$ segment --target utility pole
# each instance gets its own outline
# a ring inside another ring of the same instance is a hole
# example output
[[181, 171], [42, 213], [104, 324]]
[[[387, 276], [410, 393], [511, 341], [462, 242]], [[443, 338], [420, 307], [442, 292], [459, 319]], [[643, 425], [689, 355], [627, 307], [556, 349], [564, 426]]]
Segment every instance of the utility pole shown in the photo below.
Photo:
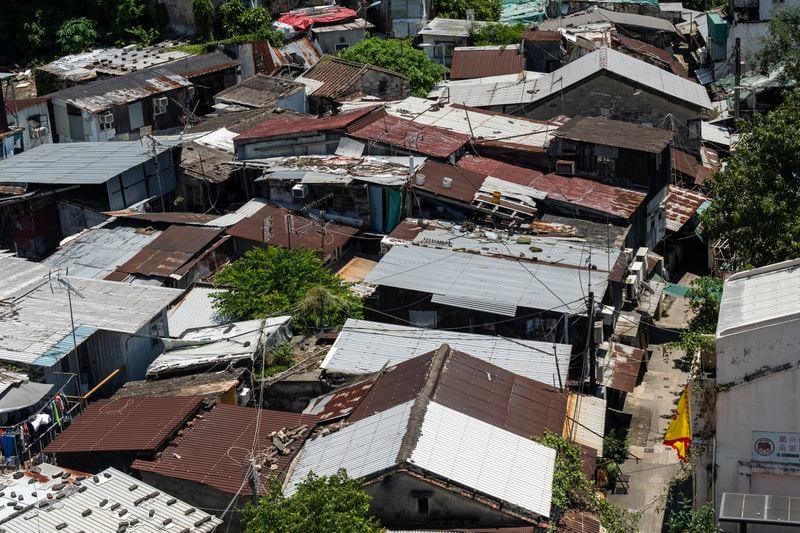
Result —
[[741, 78], [741, 60], [740, 39], [738, 36], [735, 40], [735, 74], [734, 97], [734, 112], [735, 122], [738, 122], [740, 117], [740, 100]]
[[594, 307], [595, 309], [594, 294], [591, 288], [588, 293], [588, 317], [589, 321], [588, 336], [588, 346], [590, 381], [590, 391], [593, 396], [596, 392], [596, 388], [597, 384], [596, 379], [596, 370], [597, 366], [596, 349], [594, 338]]
[[288, 247], [290, 249], [292, 248], [291, 243], [291, 235], [293, 231], [293, 218], [291, 214], [285, 214], [285, 224], [287, 233]]
[[262, 244], [265, 249], [267, 244], [272, 237], [272, 217], [268, 216], [263, 220], [262, 225]]
[[324, 254], [324, 248], [326, 236], [326, 226], [325, 217], [326, 213], [325, 209], [320, 211], [321, 229], [321, 237], [320, 250], [322, 257], [324, 263], [325, 259]]
[[255, 459], [255, 457], [251, 457], [251, 463], [249, 479], [251, 491], [251, 501], [254, 506], [258, 506], [258, 483], [257, 479], [258, 475]]

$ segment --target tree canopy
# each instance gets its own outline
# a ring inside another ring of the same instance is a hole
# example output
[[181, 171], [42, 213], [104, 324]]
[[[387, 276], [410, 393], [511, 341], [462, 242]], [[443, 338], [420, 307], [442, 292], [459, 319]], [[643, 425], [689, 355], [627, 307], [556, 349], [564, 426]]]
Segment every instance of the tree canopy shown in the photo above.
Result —
[[787, 6], [775, 11], [769, 23], [769, 31], [764, 39], [763, 47], [757, 57], [760, 69], [764, 74], [779, 66], [784, 66], [783, 75], [785, 79], [800, 80], [800, 6]]
[[369, 506], [370, 496], [362, 491], [360, 482], [349, 478], [343, 469], [336, 474], [326, 477], [319, 477], [310, 472], [307, 479], [299, 484], [295, 493], [289, 499], [283, 496], [280, 484], [275, 478], [271, 479], [268, 495], [260, 499], [258, 506], [250, 505], [244, 509], [242, 517], [245, 533], [376, 533], [382, 530], [377, 520], [369, 515]]
[[323, 325], [328, 327], [341, 325], [349, 317], [360, 317], [363, 306], [357, 296], [334, 274], [325, 268], [316, 251], [305, 249], [290, 250], [274, 246], [263, 248], [254, 248], [216, 274], [215, 284], [225, 290], [213, 296], [216, 307], [221, 316], [231, 320], [250, 320], [283, 314], [292, 314], [294, 326], [298, 328], [315, 328]]
[[461, 19], [465, 19], [467, 9], [473, 9], [475, 16], [475, 20], [482, 21], [495, 21], [499, 20], [502, 10], [502, 0], [436, 0], [435, 5], [435, 9], [437, 16], [445, 18]]
[[339, 57], [351, 61], [369, 64], [398, 72], [409, 79], [412, 91], [415, 96], [425, 97], [437, 82], [443, 78], [447, 71], [445, 66], [432, 62], [425, 52], [414, 47], [411, 40], [385, 39], [370, 37], [340, 52]]
[[81, 52], [91, 47], [95, 42], [97, 38], [97, 34], [94, 23], [85, 17], [81, 17], [68, 20], [60, 27], [57, 33], [58, 44], [63, 52], [67, 54], [71, 54]]
[[212, 31], [214, 16], [214, 7], [211, 0], [193, 0], [192, 5], [195, 22], [198, 38], [203, 41], [210, 41], [213, 37], [213, 31]]
[[476, 26], [471, 29], [471, 33], [474, 46], [507, 45], [520, 44], [524, 30], [524, 25], [520, 24], [512, 25], [497, 23], [492, 23], [480, 27]]
[[787, 94], [784, 103], [766, 115], [756, 115], [751, 123], [744, 124], [741, 139], [724, 169], [716, 174], [709, 185], [715, 199], [703, 215], [704, 233], [715, 239], [726, 239], [738, 265], [756, 267], [798, 257], [800, 253], [800, 150], [800, 91]]

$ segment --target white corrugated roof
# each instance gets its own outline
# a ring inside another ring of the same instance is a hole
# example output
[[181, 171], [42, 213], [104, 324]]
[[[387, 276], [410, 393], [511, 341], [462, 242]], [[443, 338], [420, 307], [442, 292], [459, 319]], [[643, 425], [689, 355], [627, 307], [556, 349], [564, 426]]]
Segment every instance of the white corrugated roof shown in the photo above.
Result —
[[506, 115], [501, 115], [474, 110], [470, 111], [450, 105], [441, 106], [432, 100], [416, 97], [410, 97], [405, 100], [384, 105], [388, 114], [413, 121], [420, 124], [428, 125], [471, 136], [481, 142], [493, 140], [539, 148], [545, 148], [558, 127], [548, 123]]
[[480, 84], [463, 84], [449, 81], [444, 91], [436, 90], [437, 95], [446, 96], [449, 88], [449, 102], [479, 107], [539, 102], [604, 70], [626, 79], [637, 85], [651, 89], [668, 97], [677, 99], [705, 109], [711, 109], [711, 103], [706, 90], [703, 86], [646, 62], [613, 49], [604, 47], [583, 56], [552, 72], [537, 78], [517, 76], [517, 80], [507, 80], [491, 84], [484, 81]]
[[[0, 183], [28, 183], [65, 185], [70, 184], [101, 184], [130, 169], [151, 160], [154, 156], [152, 147], [147, 141], [114, 141], [104, 142], [50, 143], [41, 145], [10, 158], [0, 161]], [[159, 154], [168, 149], [158, 145]]]
[[[449, 305], [513, 316], [518, 307], [575, 314], [585, 313], [585, 296], [589, 279], [589, 271], [530, 262], [518, 261], [416, 246], [394, 246], [364, 280], [368, 283], [418, 291], [432, 294], [438, 300]], [[590, 276], [595, 293], [601, 295], [605, 293], [609, 273], [595, 272]]]
[[72, 348], [70, 311], [67, 290], [71, 295], [75, 328], [87, 336], [95, 330], [107, 330], [134, 334], [143, 328], [165, 308], [182, 294], [181, 290], [73, 277], [51, 275], [47, 267], [0, 253], [0, 270], [9, 282], [0, 286], [0, 311], [0, 360], [46, 366], [50, 366]]
[[716, 333], [717, 338], [745, 331], [790, 318], [796, 319], [800, 313], [800, 258], [734, 274], [725, 281]]
[[397, 465], [402, 441], [407, 431], [410, 413], [414, 401], [409, 401], [358, 421], [327, 436], [306, 441], [296, 460], [296, 465], [287, 478], [284, 492], [288, 497], [295, 492], [298, 484], [304, 480], [310, 472], [323, 476], [334, 474], [343, 467], [351, 478], [364, 478], [389, 469]]
[[[329, 435], [306, 442], [286, 483], [285, 493], [290, 496], [311, 471], [321, 476], [334, 474], [343, 467], [350, 477], [360, 479], [372, 477], [407, 462], [425, 472], [541, 516], [549, 517], [556, 450], [433, 402], [417, 405], [425, 410], [421, 421], [412, 419], [411, 412], [415, 402], [409, 401], [353, 423]], [[401, 446], [406, 436], [412, 436], [410, 449], [402, 450]]]
[[116, 268], [130, 259], [162, 233], [158, 230], [124, 226], [110, 227], [104, 224], [85, 231], [61, 246], [57, 251], [41, 262], [45, 265], [77, 277], [102, 279], [116, 270]]
[[[33, 477], [19, 479], [28, 487], [38, 487], [37, 496], [27, 495], [30, 489], [21, 487], [20, 496], [25, 493], [23, 505], [40, 503], [38, 507], [34, 507], [2, 523], [0, 530], [10, 533], [28, 533], [32, 531], [119, 531], [120, 523], [137, 520], [138, 525], [132, 526], [128, 530], [147, 531], [160, 531], [172, 528], [176, 531], [190, 530], [199, 533], [212, 532], [223, 521], [210, 514], [113, 468], [109, 468], [94, 476], [90, 476], [83, 480], [80, 486], [68, 484], [59, 490], [55, 490], [56, 484], [46, 481], [44, 490], [41, 484], [29, 484]], [[49, 464], [47, 472], [57, 470]]]
[[378, 372], [384, 365], [391, 366], [437, 349], [444, 343], [455, 349], [519, 375], [548, 384], [558, 383], [557, 368], [561, 371], [562, 381], [566, 381], [571, 351], [571, 345], [550, 343], [526, 340], [508, 340], [501, 337], [443, 330], [435, 330], [352, 319], [348, 319], [320, 367], [329, 371], [353, 374]]
[[409, 459], [409, 463], [459, 484], [545, 517], [549, 516], [552, 494], [552, 485], [556, 454], [555, 450], [431, 401], [427, 408], [419, 437]]
[[452, 19], [436, 17], [426, 23], [424, 27], [418, 31], [419, 35], [466, 37], [470, 37], [470, 29], [473, 27], [478, 28], [486, 24], [485, 22], [475, 21], [470, 21], [463, 19]]
[[567, 423], [571, 434], [571, 440], [588, 447], [596, 449], [598, 457], [602, 456], [605, 431], [606, 399], [585, 395], [570, 395], [569, 409], [571, 410], [570, 416], [575, 421], [573, 425], [569, 419]]
[[231, 227], [244, 219], [254, 215], [261, 209], [267, 205], [267, 201], [260, 198], [255, 198], [250, 200], [234, 212], [218, 217], [211, 221], [206, 223], [207, 226], [222, 227]]
[[225, 322], [218, 315], [214, 307], [214, 301], [210, 296], [222, 291], [208, 287], [193, 287], [168, 313], [168, 332], [171, 337], [181, 337], [189, 329], [219, 325]]

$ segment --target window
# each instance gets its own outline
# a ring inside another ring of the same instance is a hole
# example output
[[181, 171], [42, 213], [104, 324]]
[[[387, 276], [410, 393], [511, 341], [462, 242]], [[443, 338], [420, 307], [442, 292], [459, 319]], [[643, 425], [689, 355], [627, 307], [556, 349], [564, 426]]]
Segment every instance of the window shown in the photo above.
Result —
[[168, 100], [166, 97], [161, 97], [153, 99], [153, 111], [155, 116], [165, 114], [167, 110]]
[[599, 156], [595, 159], [597, 159], [597, 168], [598, 176], [603, 177], [615, 177], [615, 160], [607, 157]]
[[420, 514], [429, 514], [429, 501], [428, 497], [417, 497], [417, 512]]
[[349, 48], [349, 44], [345, 44], [347, 43], [343, 44], [336, 44], [335, 46], [335, 50], [338, 51], [340, 51]]
[[339, 43], [346, 43], [346, 38], [344, 37], [340, 37], [339, 39]]
[[110, 112], [105, 113], [99, 116], [100, 127], [100, 131], [113, 129], [114, 125], [114, 115]]

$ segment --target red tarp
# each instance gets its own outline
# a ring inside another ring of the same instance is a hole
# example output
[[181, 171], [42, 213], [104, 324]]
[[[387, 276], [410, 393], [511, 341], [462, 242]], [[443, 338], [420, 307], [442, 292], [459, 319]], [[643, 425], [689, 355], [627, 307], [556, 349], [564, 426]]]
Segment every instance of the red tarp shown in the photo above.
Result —
[[292, 26], [296, 31], [305, 32], [314, 25], [326, 24], [347, 21], [358, 17], [357, 13], [351, 9], [343, 7], [338, 7], [337, 9], [328, 11], [318, 14], [302, 14], [298, 13], [294, 14], [290, 13], [286, 13], [280, 16], [276, 21]]

